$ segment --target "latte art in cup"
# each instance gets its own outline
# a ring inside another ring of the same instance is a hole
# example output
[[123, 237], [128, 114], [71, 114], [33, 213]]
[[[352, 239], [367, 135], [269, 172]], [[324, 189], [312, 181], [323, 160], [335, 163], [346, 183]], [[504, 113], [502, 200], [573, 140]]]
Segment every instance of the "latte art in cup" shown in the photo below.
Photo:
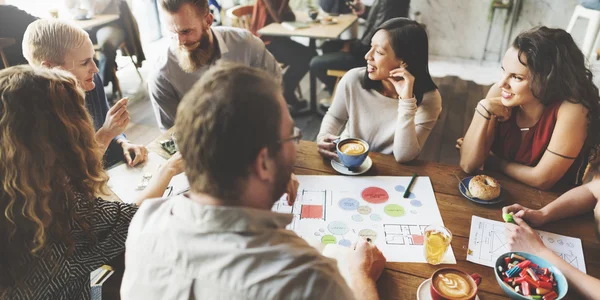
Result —
[[450, 270], [438, 273], [433, 279], [433, 284], [436, 290], [444, 297], [451, 299], [462, 299], [469, 298], [472, 294], [475, 288], [472, 286], [473, 284], [470, 278], [466, 278], [468, 275]]
[[364, 144], [355, 141], [351, 141], [351, 142], [344, 143], [344, 144], [340, 146], [340, 151], [345, 154], [350, 155], [358, 155], [363, 153], [366, 152], [367, 148]]

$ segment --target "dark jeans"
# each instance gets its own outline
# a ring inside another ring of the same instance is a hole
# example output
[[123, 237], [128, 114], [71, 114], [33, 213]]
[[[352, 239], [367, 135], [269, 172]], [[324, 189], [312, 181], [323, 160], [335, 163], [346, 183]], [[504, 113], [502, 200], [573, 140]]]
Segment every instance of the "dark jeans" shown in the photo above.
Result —
[[283, 80], [284, 96], [288, 104], [296, 104], [299, 100], [295, 94], [295, 90], [301, 80], [309, 70], [309, 64], [312, 58], [317, 55], [316, 51], [309, 48], [288, 38], [273, 38], [266, 46], [267, 50], [272, 53], [276, 60], [281, 63], [288, 65], [288, 67], [283, 76]]
[[108, 82], [114, 82], [114, 71], [117, 67], [115, 61], [117, 49], [125, 39], [125, 32], [117, 25], [108, 25], [97, 30], [96, 35], [96, 39], [101, 51], [98, 52], [98, 62], [99, 74], [103, 82], [104, 86], [108, 86]]
[[[328, 41], [322, 45], [323, 54], [312, 59], [310, 63], [310, 68], [311, 72], [314, 72], [318, 79], [326, 85], [326, 89], [331, 93], [333, 93], [336, 78], [327, 75], [327, 70], [348, 70], [366, 65], [365, 56], [368, 49], [366, 50], [362, 47], [351, 47], [351, 52], [341, 52], [339, 51], [347, 41]], [[357, 43], [356, 41], [352, 43]]]

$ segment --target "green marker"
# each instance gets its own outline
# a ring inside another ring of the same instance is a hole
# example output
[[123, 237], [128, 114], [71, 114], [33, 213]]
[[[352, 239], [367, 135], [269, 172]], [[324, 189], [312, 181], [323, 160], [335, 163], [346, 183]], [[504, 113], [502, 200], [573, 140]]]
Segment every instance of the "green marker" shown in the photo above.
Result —
[[514, 219], [513, 218], [513, 213], [511, 212], [512, 213], [503, 214], [503, 218], [505, 222], [510, 223], [515, 223]]

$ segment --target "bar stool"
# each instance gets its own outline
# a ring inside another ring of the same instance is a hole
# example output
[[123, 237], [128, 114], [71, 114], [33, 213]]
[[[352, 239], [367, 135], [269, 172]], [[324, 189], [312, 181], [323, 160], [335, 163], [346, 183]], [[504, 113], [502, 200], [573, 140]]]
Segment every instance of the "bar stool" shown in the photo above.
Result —
[[596, 43], [598, 34], [600, 30], [600, 10], [588, 9], [580, 5], [577, 5], [570, 21], [567, 27], [567, 32], [571, 33], [574, 26], [578, 18], [584, 18], [588, 19], [588, 23], [586, 31], [581, 49], [586, 58], [590, 58], [592, 54], [592, 48]]

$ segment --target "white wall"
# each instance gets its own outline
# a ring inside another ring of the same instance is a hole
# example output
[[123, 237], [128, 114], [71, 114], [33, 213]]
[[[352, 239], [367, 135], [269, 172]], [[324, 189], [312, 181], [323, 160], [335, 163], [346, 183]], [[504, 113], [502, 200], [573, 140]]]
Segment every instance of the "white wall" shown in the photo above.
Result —
[[[422, 21], [426, 24], [430, 40], [430, 54], [447, 57], [456, 57], [479, 60], [482, 56], [489, 22], [488, 17], [490, 0], [431, 0], [425, 1], [411, 0], [411, 13], [417, 11], [421, 12]], [[541, 25], [552, 27], [557, 27], [565, 29], [578, 2], [577, 0], [520, 0], [524, 3], [521, 14], [510, 37], [502, 37], [502, 31], [504, 27], [504, 12], [496, 14], [488, 48], [497, 53], [501, 42], [511, 41], [522, 31]], [[581, 43], [587, 22], [579, 21], [573, 31], [573, 36], [577, 43]], [[487, 55], [487, 60], [498, 60], [498, 53]], [[502, 53], [506, 50], [502, 49]]]

